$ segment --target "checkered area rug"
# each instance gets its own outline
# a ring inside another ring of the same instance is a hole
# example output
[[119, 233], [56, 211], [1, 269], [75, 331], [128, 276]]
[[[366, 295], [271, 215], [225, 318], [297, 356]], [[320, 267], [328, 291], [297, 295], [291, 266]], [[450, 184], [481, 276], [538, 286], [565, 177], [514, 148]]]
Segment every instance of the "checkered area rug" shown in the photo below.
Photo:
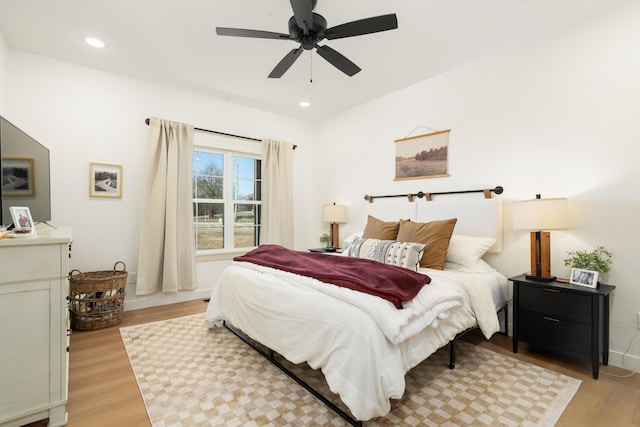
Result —
[[[180, 318], [122, 328], [120, 332], [153, 426], [349, 426], [346, 422], [276, 367], [226, 329], [209, 330], [203, 319], [203, 313]], [[448, 370], [448, 348], [443, 348], [409, 372], [406, 377], [407, 387], [403, 399], [392, 401], [392, 410], [387, 416], [366, 422], [365, 426], [553, 426], [579, 387], [581, 381], [461, 341], [458, 345], [456, 369]], [[331, 394], [320, 372], [312, 370], [305, 364], [293, 366], [280, 357], [280, 361], [346, 411], [337, 396]]]

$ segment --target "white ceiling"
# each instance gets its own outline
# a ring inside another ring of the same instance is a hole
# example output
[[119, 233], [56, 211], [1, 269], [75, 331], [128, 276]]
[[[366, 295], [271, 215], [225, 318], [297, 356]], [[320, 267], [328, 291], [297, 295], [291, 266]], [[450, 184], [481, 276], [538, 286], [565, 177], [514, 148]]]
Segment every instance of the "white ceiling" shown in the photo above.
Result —
[[[350, 59], [363, 69], [353, 77], [346, 76], [315, 53], [305, 52], [281, 79], [268, 79], [267, 75], [286, 53], [298, 45], [291, 41], [227, 37], [215, 35], [215, 26], [246, 28], [288, 33], [287, 21], [292, 15], [290, 2], [282, 0], [0, 0], [0, 32], [9, 48], [198, 93], [202, 95], [310, 121], [318, 120], [507, 48], [541, 37], [630, 0], [319, 0], [314, 11], [325, 17], [330, 27], [354, 20], [390, 13], [397, 13], [399, 28], [391, 31], [324, 42]], [[91, 48], [82, 41], [88, 36], [99, 37], [108, 44], [102, 51]], [[297, 105], [300, 100], [309, 100], [312, 106], [304, 110]]]

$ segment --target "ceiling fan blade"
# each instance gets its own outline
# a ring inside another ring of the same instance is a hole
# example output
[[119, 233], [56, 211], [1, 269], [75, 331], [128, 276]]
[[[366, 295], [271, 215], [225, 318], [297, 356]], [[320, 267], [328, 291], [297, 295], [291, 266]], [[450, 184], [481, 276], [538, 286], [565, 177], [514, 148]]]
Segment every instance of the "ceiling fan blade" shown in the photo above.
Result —
[[349, 76], [352, 76], [362, 70], [359, 67], [347, 58], [335, 50], [327, 46], [322, 46], [316, 45], [316, 47], [318, 54], [330, 63], [341, 71]]
[[298, 58], [303, 50], [302, 46], [297, 49], [291, 50], [276, 66], [268, 76], [270, 78], [280, 78], [293, 64]]
[[285, 34], [265, 31], [248, 29], [232, 28], [220, 27], [216, 27], [216, 34], [223, 36], [246, 37], [254, 38], [275, 39], [279, 39], [290, 40], [289, 34]]
[[390, 30], [398, 28], [397, 18], [395, 14], [390, 14], [358, 20], [343, 24], [327, 29], [324, 36], [329, 40], [368, 34]]
[[312, 11], [315, 3], [311, 0], [290, 0], [296, 22], [299, 27], [303, 30], [304, 35], [308, 35], [309, 30], [313, 28], [313, 16]]

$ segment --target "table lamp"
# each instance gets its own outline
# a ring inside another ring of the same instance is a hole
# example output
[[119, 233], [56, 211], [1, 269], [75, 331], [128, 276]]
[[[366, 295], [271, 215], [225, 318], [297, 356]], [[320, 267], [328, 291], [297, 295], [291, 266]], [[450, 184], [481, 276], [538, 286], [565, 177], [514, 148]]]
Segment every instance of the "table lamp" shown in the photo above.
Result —
[[339, 244], [339, 223], [347, 223], [347, 207], [343, 205], [337, 205], [334, 203], [331, 205], [322, 205], [322, 221], [330, 223], [330, 248], [337, 248]]
[[554, 198], [542, 199], [538, 193], [535, 199], [513, 202], [512, 217], [514, 230], [531, 230], [531, 266], [530, 275], [526, 275], [526, 279], [547, 282], [553, 281], [557, 278], [550, 275], [550, 234], [547, 230], [564, 229], [568, 228], [568, 200], [564, 198]]

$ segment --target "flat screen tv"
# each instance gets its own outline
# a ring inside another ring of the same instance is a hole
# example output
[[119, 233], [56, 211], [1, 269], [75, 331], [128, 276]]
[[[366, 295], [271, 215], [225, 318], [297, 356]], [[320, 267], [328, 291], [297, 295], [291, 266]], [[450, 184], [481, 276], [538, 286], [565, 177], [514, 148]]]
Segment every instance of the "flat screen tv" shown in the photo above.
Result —
[[51, 221], [50, 185], [50, 165], [49, 150], [44, 146], [4, 118], [0, 116], [0, 167], [2, 174], [2, 185], [0, 189], [0, 225], [8, 226], [13, 222], [10, 214], [9, 207], [14, 206], [28, 207], [34, 223]]

